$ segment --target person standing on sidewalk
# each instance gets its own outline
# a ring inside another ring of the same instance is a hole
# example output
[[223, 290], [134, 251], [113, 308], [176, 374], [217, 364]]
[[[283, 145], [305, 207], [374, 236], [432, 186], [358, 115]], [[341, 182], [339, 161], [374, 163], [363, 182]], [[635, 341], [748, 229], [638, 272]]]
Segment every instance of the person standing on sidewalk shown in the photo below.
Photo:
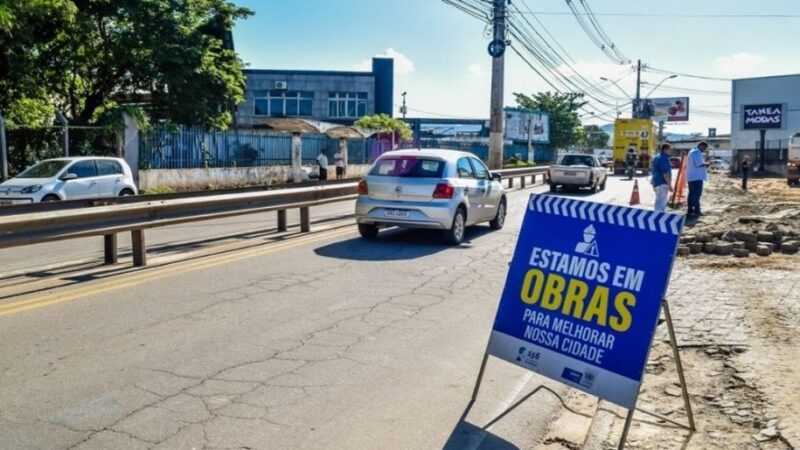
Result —
[[319, 180], [323, 181], [328, 179], [327, 178], [328, 160], [325, 149], [321, 149], [320, 153], [316, 159], [318, 163], [319, 167]]
[[654, 209], [658, 212], [665, 212], [669, 194], [673, 189], [671, 180], [672, 170], [670, 162], [671, 146], [665, 143], [661, 145], [659, 154], [654, 157], [651, 163], [651, 169], [652, 177], [651, 182], [655, 191], [656, 196]]
[[700, 201], [702, 194], [704, 182], [708, 179], [707, 169], [708, 165], [705, 160], [704, 154], [708, 146], [706, 142], [701, 142], [688, 153], [688, 157], [686, 173], [686, 179], [688, 183], [689, 192], [687, 201], [688, 205], [688, 210], [687, 214], [688, 218], [696, 218], [702, 215]]
[[344, 175], [344, 169], [345, 169], [343, 156], [341, 150], [337, 150], [337, 151], [334, 155], [334, 159], [336, 175], [336, 179], [339, 180], [343, 179]]
[[747, 192], [748, 188], [747, 185], [749, 177], [750, 167], [751, 165], [748, 156], [745, 156], [741, 164], [742, 180], [742, 189]]

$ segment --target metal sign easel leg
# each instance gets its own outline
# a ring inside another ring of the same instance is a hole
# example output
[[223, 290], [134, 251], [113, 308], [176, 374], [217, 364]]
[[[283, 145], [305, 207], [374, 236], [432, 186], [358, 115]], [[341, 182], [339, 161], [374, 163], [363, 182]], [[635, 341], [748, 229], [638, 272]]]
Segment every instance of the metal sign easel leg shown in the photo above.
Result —
[[674, 328], [669, 309], [667, 300], [665, 298], [662, 303], [662, 308], [664, 312], [674, 356], [675, 360], [676, 368], [681, 386], [683, 398], [689, 425], [689, 429], [696, 432], [696, 428], [691, 407], [689, 395], [681, 360]]
[[639, 411], [694, 432], [696, 428], [691, 407], [689, 395], [681, 360], [673, 324], [667, 300], [665, 298], [662, 302], [662, 308], [667, 326], [676, 366], [676, 369], [681, 387], [685, 410], [687, 415], [688, 422], [688, 426], [660, 414], [637, 407], [629, 409], [618, 446], [618, 450], [623, 450], [625, 446], [632, 420], [634, 412]]
[[482, 379], [486, 366], [488, 359], [488, 347], [486, 352], [485, 351], [481, 366], [479, 372], [474, 388], [471, 400], [472, 403], [476, 400]]

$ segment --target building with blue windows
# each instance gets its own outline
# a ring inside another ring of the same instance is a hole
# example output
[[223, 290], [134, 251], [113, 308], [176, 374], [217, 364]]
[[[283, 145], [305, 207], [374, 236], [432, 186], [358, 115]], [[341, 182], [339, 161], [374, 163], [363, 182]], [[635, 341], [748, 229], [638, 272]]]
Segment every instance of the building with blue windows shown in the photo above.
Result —
[[237, 107], [236, 116], [237, 127], [256, 128], [266, 125], [264, 119], [278, 117], [301, 118], [349, 125], [364, 115], [383, 113], [391, 116], [393, 112], [393, 58], [372, 58], [372, 71], [366, 72], [244, 69], [246, 81], [245, 101]]

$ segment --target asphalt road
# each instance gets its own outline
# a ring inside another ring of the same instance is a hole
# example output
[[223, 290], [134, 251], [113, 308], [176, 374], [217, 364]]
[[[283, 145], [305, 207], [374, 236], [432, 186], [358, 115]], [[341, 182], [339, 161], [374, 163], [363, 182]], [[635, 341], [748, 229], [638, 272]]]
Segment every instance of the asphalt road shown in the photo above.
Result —
[[[456, 248], [442, 245], [434, 232], [385, 230], [376, 242], [360, 240], [350, 218], [351, 203], [316, 208], [314, 234], [274, 234], [274, 215], [259, 215], [150, 231], [151, 266], [133, 270], [126, 260], [111, 268], [95, 266], [101, 243], [87, 240], [0, 251], [0, 448], [350, 448], [481, 448], [504, 449], [536, 447], [561, 404], [553, 393], [540, 391], [518, 406], [513, 406], [542, 383], [563, 394], [564, 388], [501, 361], [490, 360], [478, 400], [470, 409], [469, 401], [529, 193], [546, 191], [539, 187], [509, 193], [509, 216], [505, 229], [493, 233], [485, 224], [469, 230], [466, 243]], [[571, 194], [602, 202], [627, 203], [632, 182], [611, 178], [606, 191], [596, 194]], [[645, 204], [652, 190], [640, 182]]]

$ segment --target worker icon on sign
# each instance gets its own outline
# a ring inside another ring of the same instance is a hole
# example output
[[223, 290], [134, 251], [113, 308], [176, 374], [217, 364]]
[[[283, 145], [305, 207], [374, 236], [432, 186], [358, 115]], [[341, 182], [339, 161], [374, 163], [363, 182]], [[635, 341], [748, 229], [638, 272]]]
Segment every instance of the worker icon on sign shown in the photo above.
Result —
[[575, 252], [578, 253], [590, 256], [597, 257], [599, 256], [599, 252], [597, 243], [595, 239], [596, 237], [596, 232], [593, 225], [589, 225], [583, 232], [583, 242], [580, 242], [576, 245]]

